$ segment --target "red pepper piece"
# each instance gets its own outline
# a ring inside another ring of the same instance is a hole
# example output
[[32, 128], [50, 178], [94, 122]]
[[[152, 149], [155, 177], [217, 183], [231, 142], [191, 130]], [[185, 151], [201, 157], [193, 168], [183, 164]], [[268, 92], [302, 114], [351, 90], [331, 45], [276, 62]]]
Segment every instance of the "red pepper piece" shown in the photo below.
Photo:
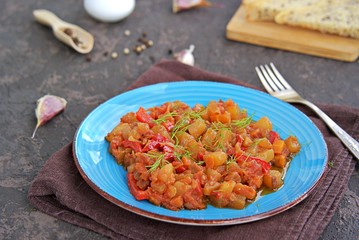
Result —
[[154, 135], [151, 139], [151, 140], [161, 142], [166, 142], [167, 140], [167, 138], [162, 135], [158, 133]]
[[154, 135], [148, 143], [147, 143], [143, 149], [143, 152], [147, 152], [154, 149], [159, 149], [160, 151], [161, 143], [168, 141], [167, 140], [165, 137], [158, 133], [159, 134]]
[[137, 111], [135, 115], [136, 115], [136, 119], [141, 122], [146, 123], [148, 123], [151, 128], [154, 124], [153, 120], [154, 120], [147, 112], [144, 108], [140, 107], [138, 111]]
[[125, 148], [130, 148], [136, 152], [142, 152], [142, 147], [140, 143], [128, 140], [123, 140], [125, 141], [122, 141], [120, 145]]
[[187, 169], [182, 165], [180, 166], [175, 169], [176, 171], [176, 173], [182, 173]]
[[149, 194], [147, 190], [143, 190], [139, 189], [137, 185], [136, 184], [136, 180], [133, 173], [129, 173], [127, 174], [128, 182], [129, 189], [131, 193], [136, 199], [137, 200], [144, 200], [149, 198]]
[[164, 159], [170, 161], [170, 160], [174, 160], [175, 158], [174, 154], [174, 150], [173, 148], [166, 145], [163, 146], [163, 151], [166, 153], [164, 157]]

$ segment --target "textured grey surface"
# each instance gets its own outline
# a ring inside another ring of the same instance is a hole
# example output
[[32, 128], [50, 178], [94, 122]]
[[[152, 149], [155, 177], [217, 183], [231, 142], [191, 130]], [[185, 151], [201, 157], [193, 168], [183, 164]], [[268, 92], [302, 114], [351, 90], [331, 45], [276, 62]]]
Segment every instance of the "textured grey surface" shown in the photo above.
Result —
[[[100, 235], [55, 219], [35, 210], [28, 202], [26, 197], [30, 184], [49, 156], [72, 139], [78, 126], [91, 110], [104, 101], [120, 93], [142, 73], [158, 60], [173, 58], [168, 52], [181, 50], [194, 43], [195, 47], [196, 66], [207, 70], [234, 77], [254, 85], [261, 86], [254, 72], [254, 66], [273, 61], [293, 86], [308, 99], [317, 102], [358, 107], [359, 93], [359, 62], [348, 63], [225, 40], [225, 27], [241, 1], [225, 1], [213, 0], [215, 7], [174, 14], [171, 11], [171, 1], [162, 0], [138, 1], [135, 10], [132, 15], [123, 21], [115, 24], [106, 24], [95, 21], [86, 14], [80, 1], [70, 0], [66, 1], [24, 0], [20, 1], [2, 0], [0, 4], [0, 127], [0, 239], [103, 239]], [[64, 20], [80, 25], [91, 32], [95, 38], [95, 48], [89, 55], [80, 55], [55, 39], [50, 29], [35, 22], [32, 16], [32, 10], [40, 8], [51, 10]], [[322, 239], [359, 239], [359, 177], [358, 163], [345, 194], [331, 222], [322, 235]], [[35, 101], [47, 93], [67, 98], [68, 104], [66, 111], [39, 129], [34, 140], [30, 138], [37, 121], [34, 114]], [[153, 47], [138, 55], [132, 53], [126, 56], [121, 53], [125, 47], [132, 48], [144, 31], [155, 43]], [[111, 52], [118, 52], [119, 56], [116, 60], [111, 58]], [[125, 36], [124, 30], [131, 30], [131, 36]]]

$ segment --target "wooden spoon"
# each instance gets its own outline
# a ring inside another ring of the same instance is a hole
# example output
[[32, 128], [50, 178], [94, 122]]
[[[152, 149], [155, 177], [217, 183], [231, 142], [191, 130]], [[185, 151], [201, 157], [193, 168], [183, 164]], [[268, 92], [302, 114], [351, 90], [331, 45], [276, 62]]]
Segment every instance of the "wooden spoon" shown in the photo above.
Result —
[[47, 26], [51, 26], [54, 34], [59, 40], [70, 46], [78, 52], [84, 54], [89, 53], [93, 48], [94, 43], [94, 39], [91, 34], [80, 27], [76, 25], [68, 23], [62, 20], [50, 11], [42, 9], [37, 10], [33, 10], [33, 14], [35, 18], [38, 22]]

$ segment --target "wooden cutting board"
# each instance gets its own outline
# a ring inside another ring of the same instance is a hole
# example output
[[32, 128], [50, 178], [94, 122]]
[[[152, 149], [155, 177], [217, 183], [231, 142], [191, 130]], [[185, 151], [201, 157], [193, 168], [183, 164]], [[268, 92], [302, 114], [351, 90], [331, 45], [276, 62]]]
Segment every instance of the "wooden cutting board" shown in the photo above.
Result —
[[325, 34], [318, 32], [301, 28], [293, 27], [277, 24], [273, 22], [257, 21], [252, 21], [246, 20], [246, 14], [245, 9], [242, 5], [236, 12], [229, 22], [226, 28], [226, 37], [231, 40], [249, 43], [274, 48], [302, 53], [322, 57], [350, 62], [354, 61], [358, 58], [359, 52], [359, 40], [329, 34]]

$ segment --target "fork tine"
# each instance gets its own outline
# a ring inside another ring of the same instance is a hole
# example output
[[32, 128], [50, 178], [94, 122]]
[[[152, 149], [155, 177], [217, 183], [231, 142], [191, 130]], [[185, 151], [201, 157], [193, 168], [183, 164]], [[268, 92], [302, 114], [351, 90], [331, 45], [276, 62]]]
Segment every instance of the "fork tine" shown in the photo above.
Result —
[[[262, 83], [262, 84], [267, 91], [267, 92], [272, 93], [273, 93], [272, 87], [269, 85], [265, 77], [262, 73], [259, 67], [256, 66], [255, 69], [259, 78]], [[260, 67], [262, 67], [261, 64]]]
[[262, 72], [263, 75], [265, 80], [274, 92], [281, 90], [283, 88], [282, 85], [278, 84], [278, 80], [276, 78], [273, 74], [272, 72], [267, 65], [260, 65], [259, 67]]
[[289, 89], [293, 89], [284, 78], [280, 73], [272, 62], [271, 61], [270, 65], [276, 77], [285, 88]]
[[[269, 76], [271, 81], [274, 82], [271, 84], [275, 85], [276, 89], [274, 90], [285, 90], [285, 86], [283, 84], [282, 85], [280, 81], [270, 67], [267, 64], [265, 65], [264, 66]], [[268, 81], [269, 81], [268, 77], [267, 80]]]
[[[270, 86], [271, 86], [274, 91], [279, 91], [281, 87], [281, 85], [278, 85], [278, 82], [276, 78], [274, 77], [272, 72], [268, 67], [267, 65], [263, 65], [265, 66], [261, 66], [261, 69], [264, 75], [266, 80]], [[277, 84], [276, 82], [277, 81]]]

